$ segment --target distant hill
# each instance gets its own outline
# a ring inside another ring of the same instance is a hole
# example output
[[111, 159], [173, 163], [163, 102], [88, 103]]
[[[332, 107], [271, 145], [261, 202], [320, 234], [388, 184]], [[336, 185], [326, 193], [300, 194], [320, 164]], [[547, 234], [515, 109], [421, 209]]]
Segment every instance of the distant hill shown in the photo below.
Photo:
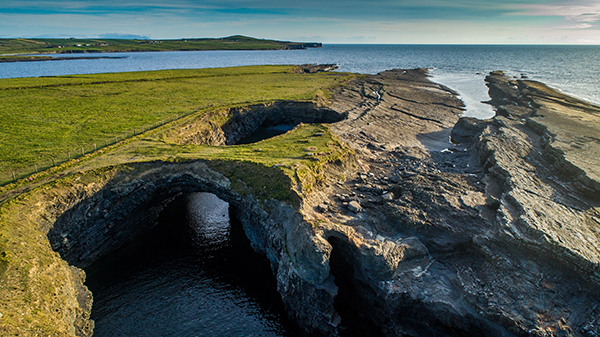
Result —
[[0, 39], [0, 54], [14, 54], [29, 53], [33, 54], [66, 53], [89, 53], [112, 52], [155, 51], [183, 51], [206, 50], [282, 50], [315, 48], [322, 47], [322, 43], [304, 43], [259, 39], [238, 35], [221, 38], [195, 38], [172, 40], [128, 39], [114, 39], [96, 38], [92, 39], [58, 38], [32, 38]]

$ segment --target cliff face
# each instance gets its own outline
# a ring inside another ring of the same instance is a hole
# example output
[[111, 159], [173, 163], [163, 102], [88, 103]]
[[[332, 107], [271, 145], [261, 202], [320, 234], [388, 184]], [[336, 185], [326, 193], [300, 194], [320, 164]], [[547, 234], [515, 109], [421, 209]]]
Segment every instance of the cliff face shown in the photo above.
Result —
[[[584, 336], [598, 334], [598, 236], [600, 225], [597, 177], [598, 161], [597, 151], [598, 107], [575, 100], [535, 82], [513, 81], [495, 72], [488, 77], [491, 97], [500, 114], [492, 120], [457, 119], [461, 106], [451, 91], [427, 81], [422, 71], [392, 71], [357, 81], [337, 91], [333, 108], [348, 115], [347, 119], [333, 124], [330, 128], [357, 151], [358, 169], [333, 176], [319, 191], [307, 197], [302, 212], [306, 219], [316, 224], [314, 238], [323, 259], [320, 278], [313, 277], [311, 282], [318, 288], [325, 288], [332, 279], [324, 277], [329, 271], [337, 288], [334, 307], [344, 325], [360, 320], [362, 327], [371, 327], [370, 333], [388, 335]], [[450, 136], [461, 144], [449, 143]]]
[[[213, 193], [233, 206], [254, 249], [269, 258], [280, 293], [290, 316], [311, 335], [336, 335], [346, 328], [363, 335], [454, 336], [592, 336], [600, 334], [599, 236], [600, 232], [599, 158], [598, 153], [599, 108], [563, 95], [534, 81], [515, 81], [495, 72], [486, 79], [498, 115], [490, 120], [459, 119], [463, 104], [450, 89], [428, 81], [425, 70], [390, 70], [378, 75], [362, 77], [334, 90], [332, 107], [324, 109], [302, 103], [286, 103], [229, 110], [197, 120], [164, 136], [177, 144], [231, 144], [260, 125], [317, 121], [332, 123], [329, 128], [354, 149], [356, 156], [323, 166], [322, 177], [296, 208], [278, 200], [257, 200], [257, 195], [236, 193], [230, 180], [198, 160], [177, 163], [152, 161], [84, 172], [36, 189], [10, 207], [29, 211], [21, 223], [36, 229], [25, 232], [40, 248], [39, 256], [50, 257], [59, 279], [38, 294], [56, 293], [63, 309], [52, 315], [66, 335], [90, 335], [93, 324], [89, 319], [91, 299], [79, 270], [104, 255], [151, 228], [164, 205], [181, 193], [202, 191]], [[33, 274], [32, 280], [44, 281], [53, 277]], [[0, 221], [9, 214], [5, 204]], [[38, 302], [53, 302], [41, 296]]]

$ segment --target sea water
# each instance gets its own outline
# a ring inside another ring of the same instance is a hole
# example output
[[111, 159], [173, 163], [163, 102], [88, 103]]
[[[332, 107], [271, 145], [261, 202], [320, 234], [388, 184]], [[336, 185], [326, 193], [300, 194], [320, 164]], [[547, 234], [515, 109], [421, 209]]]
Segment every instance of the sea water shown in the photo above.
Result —
[[[537, 80], [568, 93], [593, 102], [600, 103], [600, 88], [598, 76], [600, 72], [600, 46], [500, 45], [323, 45], [325, 47], [303, 50], [259, 51], [202, 51], [114, 53], [110, 56], [121, 56], [126, 58], [4, 63], [0, 63], [0, 78], [27, 77], [170, 69], [204, 68], [272, 64], [336, 63], [341, 67], [338, 71], [372, 74], [391, 69], [427, 68], [435, 81], [456, 90], [468, 107], [465, 116], [484, 118], [492, 117], [494, 113], [491, 107], [482, 102], [489, 100], [484, 78], [490, 71], [501, 70], [511, 76]], [[81, 54], [67, 55], [60, 57], [81, 57]]]
[[91, 318], [95, 321], [94, 337], [135, 336], [301, 336], [288, 320], [268, 261], [253, 251], [235, 215], [230, 218], [229, 205], [210, 193], [193, 193], [176, 199], [161, 214], [156, 228], [86, 268], [87, 278], [86, 284], [93, 293], [94, 299]]

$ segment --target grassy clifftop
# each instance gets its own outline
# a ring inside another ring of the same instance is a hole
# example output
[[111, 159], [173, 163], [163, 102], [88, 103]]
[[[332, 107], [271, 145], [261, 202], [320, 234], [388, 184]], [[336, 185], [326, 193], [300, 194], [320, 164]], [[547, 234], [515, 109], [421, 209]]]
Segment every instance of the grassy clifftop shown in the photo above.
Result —
[[0, 140], [0, 183], [12, 182], [14, 171], [16, 180], [51, 165], [57, 164], [122, 140], [166, 122], [187, 115], [221, 107], [251, 104], [279, 100], [311, 100], [320, 89], [334, 85], [348, 76], [338, 73], [302, 74], [292, 73], [293, 66], [253, 66], [247, 67], [189, 70], [174, 70], [32, 78], [0, 79], [0, 132], [3, 136]]

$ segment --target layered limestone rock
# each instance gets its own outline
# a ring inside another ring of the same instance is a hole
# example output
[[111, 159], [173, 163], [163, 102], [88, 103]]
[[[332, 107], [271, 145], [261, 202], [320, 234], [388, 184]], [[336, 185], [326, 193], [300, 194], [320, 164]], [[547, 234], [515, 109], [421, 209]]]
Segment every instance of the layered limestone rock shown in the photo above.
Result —
[[[583, 336], [599, 334], [597, 305], [600, 299], [597, 280], [599, 223], [596, 173], [598, 166], [596, 131], [600, 129], [597, 116], [598, 107], [572, 99], [535, 82], [513, 81], [495, 72], [488, 78], [491, 96], [500, 114], [491, 121], [464, 119], [457, 122], [461, 106], [451, 91], [428, 81], [423, 70], [388, 72], [362, 79], [338, 90], [333, 108], [348, 115], [348, 119], [332, 125], [332, 129], [356, 150], [358, 157], [357, 171], [332, 174], [328, 185], [305, 200], [303, 215], [315, 224], [315, 242], [327, 241], [332, 248], [322, 247], [324, 259], [330, 257], [329, 266], [338, 289], [334, 304], [344, 326], [358, 319], [363, 327], [370, 327], [368, 333], [388, 335]], [[349, 208], [350, 200], [364, 206], [360, 213]], [[449, 143], [450, 135], [461, 144]]]

